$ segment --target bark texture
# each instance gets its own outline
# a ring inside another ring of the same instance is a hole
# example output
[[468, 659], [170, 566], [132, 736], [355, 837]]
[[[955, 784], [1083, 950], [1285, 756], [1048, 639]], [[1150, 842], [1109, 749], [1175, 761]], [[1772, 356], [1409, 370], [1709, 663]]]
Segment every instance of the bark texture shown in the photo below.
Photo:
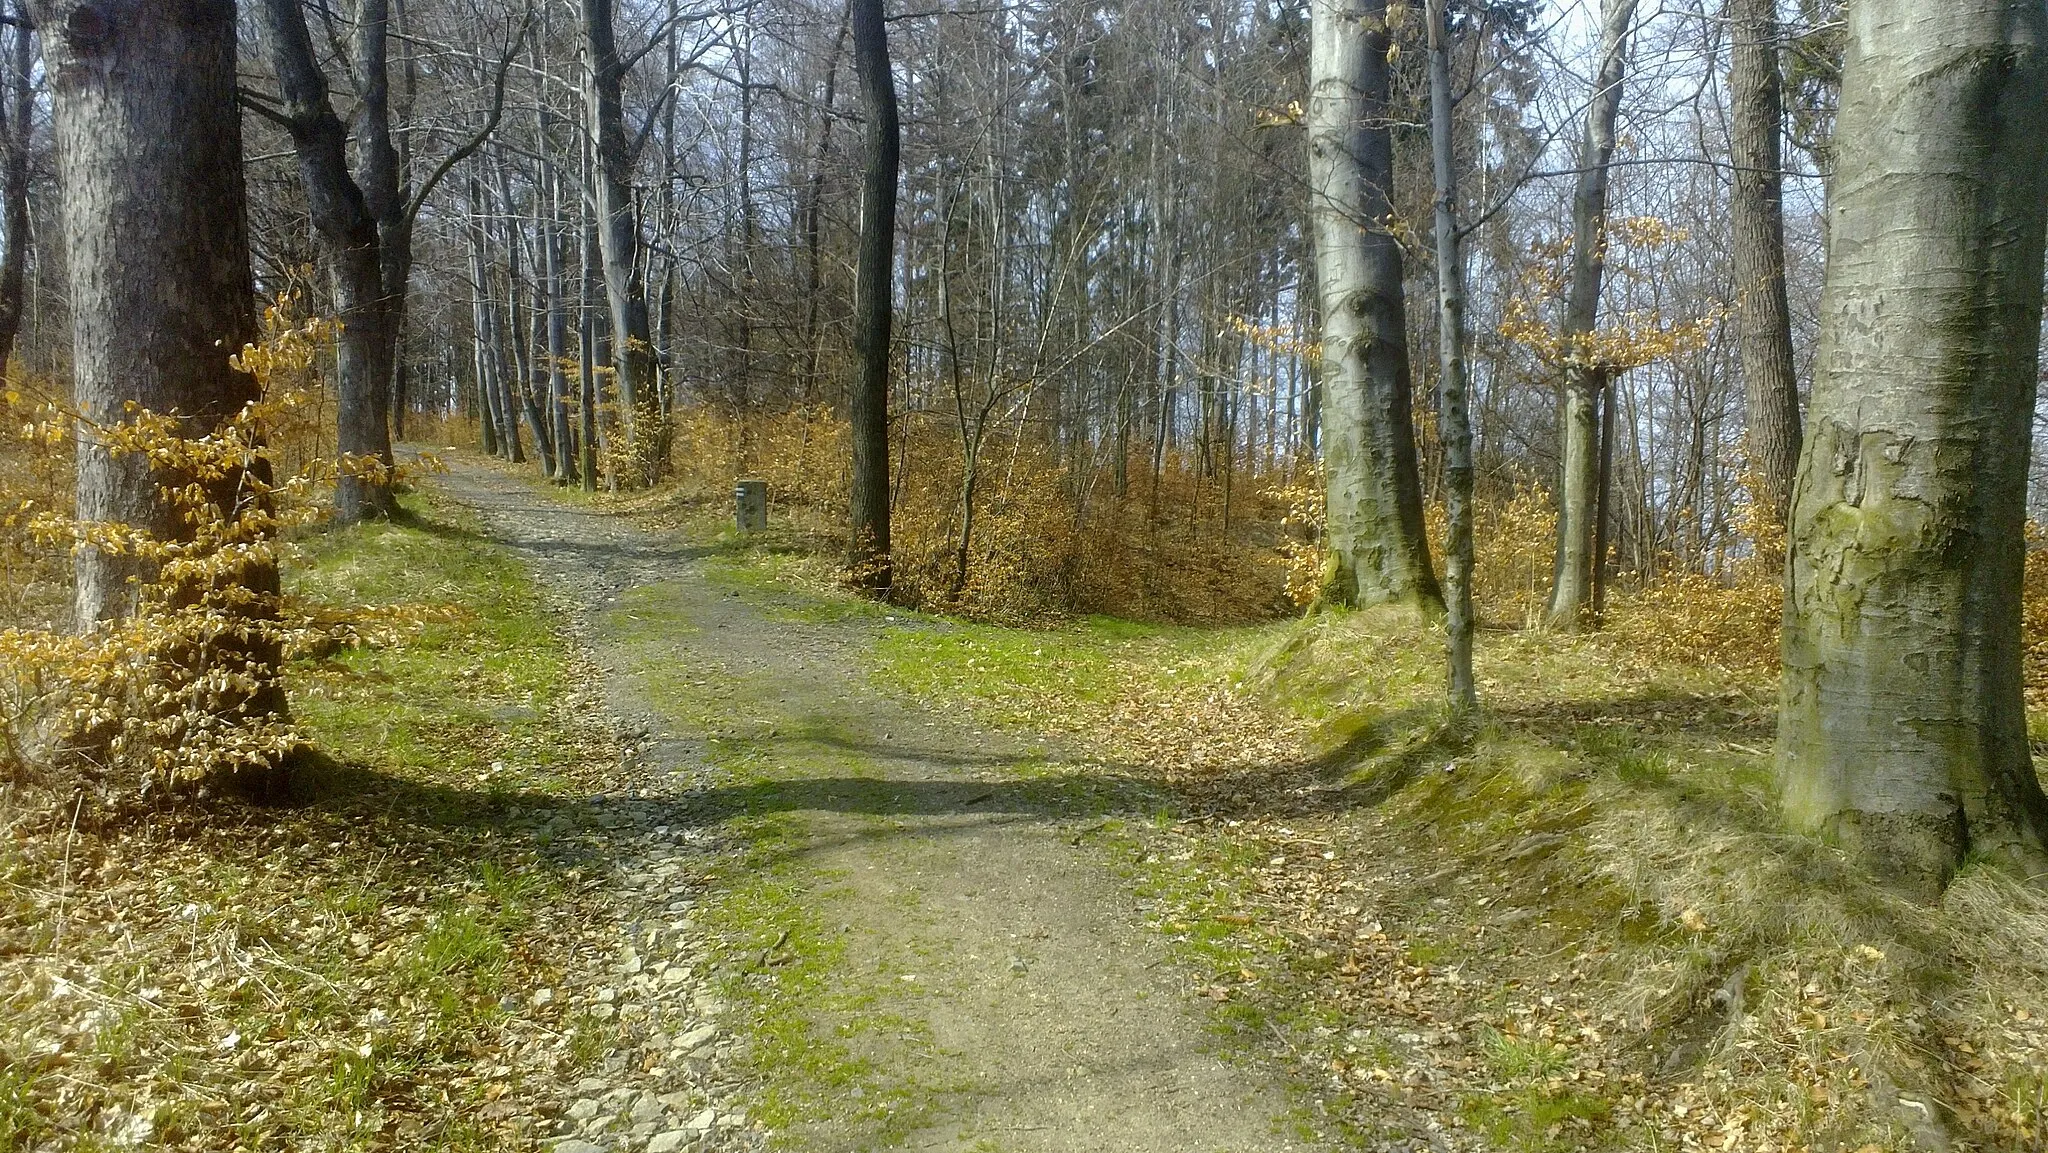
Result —
[[[256, 396], [254, 380], [229, 368], [228, 356], [257, 335], [246, 221], [240, 121], [235, 99], [235, 8], [231, 0], [101, 0], [95, 4], [41, 3], [30, 9], [44, 34], [45, 62], [51, 81], [63, 233], [71, 296], [76, 404], [91, 422], [119, 422], [129, 401], [156, 412], [181, 414], [194, 436], [208, 432]], [[110, 455], [87, 426], [78, 444], [77, 513], [83, 521], [126, 522], [174, 538], [187, 533], [158, 497], [159, 477], [136, 455]], [[133, 610], [132, 561], [86, 548], [77, 557], [76, 611], [82, 629]], [[261, 592], [276, 592], [274, 568], [247, 569], [243, 580]]]
[[900, 137], [895, 87], [890, 65], [882, 0], [851, 0], [849, 17], [854, 58], [866, 121], [866, 150], [857, 263], [854, 332], [860, 374], [849, 403], [852, 439], [851, 527], [853, 536], [851, 567], [857, 584], [882, 595], [892, 586], [888, 438], [895, 218], [899, 169]]
[[1459, 222], [1454, 130], [1455, 97], [1452, 90], [1445, 0], [1427, 0], [1432, 157], [1435, 186], [1434, 228], [1438, 286], [1439, 418], [1444, 464], [1444, 496], [1446, 509], [1445, 588], [1448, 668], [1447, 695], [1454, 713], [1470, 713], [1477, 705], [1473, 663], [1473, 636], [1476, 625], [1472, 593], [1474, 547], [1472, 502], [1474, 485], [1473, 439], [1468, 399], [1465, 263]]
[[2048, 811], [2029, 753], [2020, 680], [2024, 497], [2041, 323], [2044, 194], [2048, 194], [2048, 14], [2038, 0], [1861, 0], [1850, 7], [1818, 357], [1808, 427], [1791, 513], [1778, 754], [1787, 813], [1798, 824], [1832, 833], [1872, 866], [1918, 889], [1937, 889], [1970, 851], [2042, 861]]
[[[348, 133], [333, 109], [327, 82], [316, 57], [300, 0], [260, 0], [256, 7], [261, 36], [280, 87], [280, 116], [292, 139], [312, 221], [326, 248], [342, 332], [338, 338], [336, 411], [339, 453], [364, 461], [389, 462], [391, 454], [386, 410], [394, 356], [394, 321], [386, 291], [378, 222], [364, 193], [348, 168]], [[336, 484], [336, 514], [343, 522], [389, 514], [394, 504], [386, 478], [346, 469]], [[387, 133], [380, 146], [375, 136], [361, 142], [368, 167], [396, 162], [381, 155], [390, 149]]]
[[1727, 12], [1732, 48], [1730, 87], [1732, 160], [1735, 167], [1731, 212], [1739, 344], [1747, 414], [1747, 451], [1758, 498], [1777, 524], [1784, 524], [1801, 437], [1799, 405], [1785, 277], [1785, 243], [1782, 210], [1783, 79], [1778, 59], [1780, 33], [1775, 0], [1728, 0]]
[[638, 258], [639, 224], [632, 189], [633, 149], [625, 128], [622, 92], [625, 69], [617, 50], [613, 19], [613, 0], [583, 0], [586, 100], [595, 147], [592, 183], [603, 280], [609, 311], [618, 404], [633, 483], [645, 484], [657, 479], [665, 467], [668, 444], [661, 427], [664, 418], [657, 407], [656, 366], [642, 265]]
[[1572, 269], [1561, 332], [1567, 353], [1560, 418], [1560, 458], [1558, 542], [1547, 618], [1554, 627], [1578, 629], [1588, 608], [1594, 582], [1596, 525], [1598, 516], [1600, 373], [1581, 347], [1595, 330], [1604, 273], [1604, 239], [1609, 168], [1615, 145], [1615, 127], [1621, 101], [1629, 32], [1634, 19], [1636, 0], [1603, 0], [1600, 63], [1580, 150], [1578, 182], [1574, 192]]
[[1394, 164], [1388, 120], [1387, 0], [1313, 0], [1312, 13], [1308, 139], [1314, 261], [1321, 306], [1322, 444], [1327, 477], [1328, 532], [1332, 564], [1324, 595], [1342, 605], [1405, 603], [1435, 612], [1443, 603], [1426, 542], [1414, 436], [1401, 251], [1387, 228]]
[[15, 26], [5, 33], [11, 40], [6, 90], [0, 94], [0, 147], [5, 147], [4, 159], [0, 159], [0, 245], [4, 245], [4, 255], [0, 255], [0, 373], [6, 368], [21, 325], [24, 308], [24, 276], [30, 239], [29, 202], [30, 163], [35, 105], [33, 82], [33, 33], [27, 26]]

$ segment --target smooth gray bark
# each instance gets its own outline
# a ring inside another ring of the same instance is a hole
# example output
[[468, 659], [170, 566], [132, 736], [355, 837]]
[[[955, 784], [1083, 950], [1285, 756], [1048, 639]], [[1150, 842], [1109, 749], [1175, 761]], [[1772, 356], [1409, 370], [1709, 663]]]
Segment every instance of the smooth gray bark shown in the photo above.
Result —
[[663, 418], [658, 408], [656, 368], [643, 271], [638, 255], [640, 239], [632, 186], [633, 154], [625, 125], [622, 91], [626, 68], [618, 54], [613, 23], [613, 0], [582, 0], [585, 59], [585, 98], [595, 150], [592, 180], [603, 279], [609, 308], [618, 409], [634, 484], [646, 484], [658, 479], [666, 466], [667, 440], [662, 433]]
[[1444, 0], [1427, 0], [1432, 159], [1435, 184], [1434, 226], [1438, 284], [1439, 422], [1444, 458], [1444, 493], [1447, 521], [1444, 592], [1446, 605], [1448, 702], [1455, 713], [1469, 713], [1477, 707], [1473, 652], [1475, 619], [1472, 590], [1474, 559], [1473, 511], [1474, 463], [1468, 396], [1465, 257], [1459, 221], [1454, 129], [1455, 96], [1451, 87], [1449, 40]]
[[2048, 807], [2030, 759], [2020, 679], [2024, 501], [2041, 323], [2044, 200], [2048, 200], [2048, 12], [2038, 0], [1861, 0], [1848, 8], [1848, 39], [1830, 203], [1829, 258], [1809, 422], [1791, 511], [1778, 756], [1787, 813], [1796, 824], [1829, 832], [1876, 869], [1926, 891], [1938, 887], [1970, 852], [2022, 858], [2038, 872], [2048, 837]]
[[1341, 604], [1406, 603], [1433, 612], [1442, 609], [1442, 596], [1429, 556], [1414, 438], [1401, 251], [1388, 229], [1394, 163], [1389, 129], [1387, 0], [1313, 0], [1307, 124], [1311, 221], [1322, 322], [1323, 450], [1326, 469], [1328, 538], [1332, 565], [1324, 595]]
[[1727, 11], [1732, 58], [1730, 75], [1731, 157], [1735, 169], [1730, 207], [1740, 355], [1746, 396], [1748, 457], [1757, 498], [1779, 525], [1784, 522], [1799, 452], [1800, 412], [1787, 296], [1782, 196], [1783, 77], [1778, 60], [1780, 33], [1775, 0], [1728, 0]]
[[1561, 331], [1566, 354], [1560, 416], [1560, 472], [1558, 498], [1558, 538], [1548, 616], [1551, 625], [1572, 630], [1580, 626], [1591, 596], [1594, 577], [1598, 490], [1600, 372], [1584, 345], [1596, 328], [1603, 276], [1609, 166], [1615, 146], [1615, 126], [1622, 97], [1628, 35], [1634, 19], [1636, 0], [1603, 0], [1599, 71], [1587, 113], [1574, 195], [1572, 267]]
[[[375, 215], [348, 165], [348, 133], [333, 109], [326, 78], [318, 63], [300, 0], [261, 0], [255, 6], [261, 37], [281, 90], [277, 117], [291, 136], [312, 221], [327, 251], [337, 311], [343, 327], [337, 343], [336, 409], [339, 451], [343, 456], [388, 463], [391, 454], [386, 409], [395, 350], [393, 318], [385, 290], [382, 248]], [[336, 482], [336, 514], [343, 522], [388, 514], [394, 506], [387, 478], [346, 469]], [[387, 136], [360, 142], [370, 165], [394, 165]]]
[[[257, 337], [235, 74], [236, 12], [230, 0], [101, 0], [96, 4], [38, 3], [30, 8], [44, 36], [44, 62], [51, 81], [63, 237], [71, 298], [75, 401], [88, 422], [118, 422], [130, 401], [155, 412], [180, 414], [189, 433], [203, 436], [257, 397], [256, 382], [229, 367], [228, 356]], [[158, 486], [177, 480], [153, 471], [144, 457], [109, 453], [87, 423], [80, 426], [75, 511], [84, 522], [121, 522], [174, 540], [191, 530], [161, 499]], [[133, 560], [87, 548], [76, 556], [76, 612], [81, 629], [134, 610]], [[246, 633], [219, 646], [254, 668], [258, 686], [241, 707], [254, 712], [282, 711], [284, 694], [270, 675], [278, 662], [274, 643]], [[238, 576], [243, 586], [265, 598], [279, 590], [274, 565], [250, 563]], [[229, 476], [213, 497], [231, 511], [243, 496], [241, 476]]]

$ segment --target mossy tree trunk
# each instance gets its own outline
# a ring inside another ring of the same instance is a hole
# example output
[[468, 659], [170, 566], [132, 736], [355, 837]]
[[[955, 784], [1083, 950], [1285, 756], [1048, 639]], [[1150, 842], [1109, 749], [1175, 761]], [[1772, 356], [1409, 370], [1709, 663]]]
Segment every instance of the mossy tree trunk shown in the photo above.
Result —
[[1339, 605], [1403, 603], [1440, 613], [1443, 603], [1426, 540], [1414, 434], [1401, 250], [1389, 227], [1393, 163], [1388, 104], [1390, 73], [1386, 0], [1313, 0], [1308, 128], [1311, 227], [1321, 320], [1322, 432], [1331, 566], [1324, 595]]
[[2030, 760], [2020, 674], [2024, 501], [2041, 323], [2044, 193], [2048, 193], [2048, 14], [2038, 0], [1861, 0], [1850, 7], [1818, 355], [1807, 432], [1791, 510], [1778, 755], [1787, 812], [1797, 824], [1829, 832], [1876, 869], [1924, 891], [1938, 888], [1969, 853], [2022, 858], [2039, 870], [2048, 836], [2048, 806]]

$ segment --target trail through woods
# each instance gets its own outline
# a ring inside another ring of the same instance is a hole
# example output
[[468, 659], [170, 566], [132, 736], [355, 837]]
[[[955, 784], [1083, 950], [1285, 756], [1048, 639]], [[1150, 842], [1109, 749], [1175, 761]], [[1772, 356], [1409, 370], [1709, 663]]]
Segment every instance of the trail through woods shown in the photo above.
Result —
[[785, 1134], [797, 1148], [1062, 1151], [1285, 1151], [1304, 1147], [1282, 1131], [1285, 1093], [1259, 1068], [1225, 1061], [1154, 936], [1141, 930], [1134, 902], [1090, 840], [1100, 824], [1071, 787], [1047, 783], [1050, 747], [1012, 733], [988, 732], [959, 715], [890, 698], [871, 686], [860, 657], [884, 618], [729, 588], [707, 569], [711, 550], [640, 530], [622, 519], [569, 506], [485, 464], [457, 457], [435, 484], [467, 506], [556, 593], [585, 608], [578, 628], [606, 678], [606, 698], [639, 739], [644, 777], [668, 819], [696, 827], [733, 823], [758, 841], [755, 859], [796, 907], [780, 933], [770, 924], [744, 962], [766, 983], [798, 970], [821, 977], [796, 1021], [768, 1023], [846, 1050], [845, 1058], [894, 1088], [881, 1103], [821, 1065], [808, 1092], [815, 1106]]

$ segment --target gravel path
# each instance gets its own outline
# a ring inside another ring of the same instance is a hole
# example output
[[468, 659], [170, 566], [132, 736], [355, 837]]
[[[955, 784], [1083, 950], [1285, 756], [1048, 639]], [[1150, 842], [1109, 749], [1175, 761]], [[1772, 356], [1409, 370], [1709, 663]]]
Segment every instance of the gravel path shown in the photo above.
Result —
[[[861, 1061], [917, 1088], [916, 1124], [892, 1127], [851, 1096], [844, 1115], [775, 1135], [774, 1146], [835, 1151], [881, 1147], [1033, 1153], [1286, 1153], [1305, 1148], [1284, 1131], [1285, 1094], [1252, 1067], [1226, 1063], [1129, 894], [1111, 877], [1077, 813], [1029, 779], [1042, 747], [978, 728], [967, 717], [899, 702], [873, 689], [860, 656], [883, 623], [866, 614], [817, 613], [720, 586], [705, 574], [704, 553], [610, 517], [573, 508], [484, 463], [455, 456], [436, 486], [480, 514], [493, 537], [513, 549], [571, 610], [579, 638], [605, 673], [608, 703], [640, 739], [641, 756], [603, 817], [620, 825], [619, 900], [631, 904], [614, 984], [583, 994], [638, 1022], [641, 1051], [614, 1055], [607, 1077], [576, 1087], [567, 1152], [756, 1147], [767, 1139], [736, 1104], [752, 1087], [733, 1083], [724, 1008], [707, 989], [690, 887], [734, 814], [787, 813], [780, 853], [808, 908], [840, 934], [830, 983], [836, 993], [858, 992], [860, 1020], [895, 1022], [892, 1028], [851, 1028], [849, 1011], [822, 1003], [808, 1025], [818, 1037], [841, 1036]], [[733, 747], [747, 750], [748, 783], [706, 767], [730, 762]]]

